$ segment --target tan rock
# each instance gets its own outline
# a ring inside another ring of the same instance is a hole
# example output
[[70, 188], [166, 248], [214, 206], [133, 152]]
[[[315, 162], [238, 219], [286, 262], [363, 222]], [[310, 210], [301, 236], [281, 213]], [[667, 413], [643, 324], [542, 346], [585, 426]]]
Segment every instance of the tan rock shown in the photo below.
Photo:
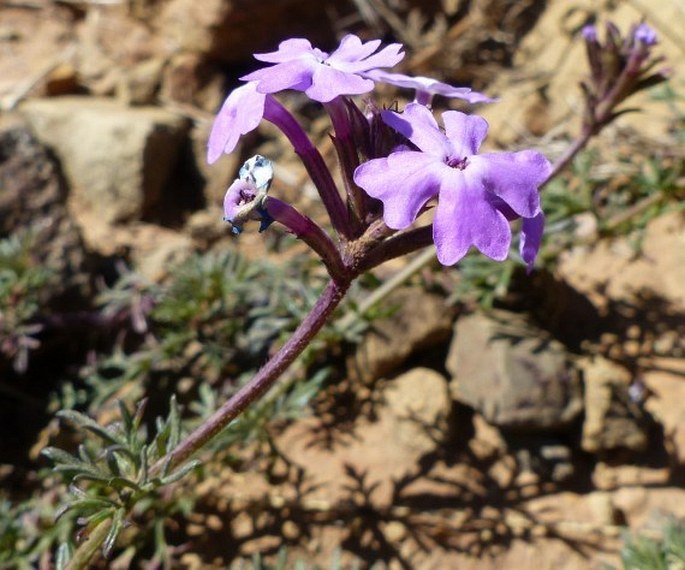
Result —
[[214, 59], [229, 63], [242, 62], [252, 59], [252, 53], [268, 51], [276, 48], [276, 38], [297, 37], [307, 37], [315, 46], [328, 42], [332, 43], [333, 35], [325, 4], [312, 0], [263, 0], [257, 10], [252, 0], [207, 0], [200, 2], [193, 0], [171, 0], [165, 4], [156, 23], [158, 33], [176, 51], [182, 50], [210, 55]]
[[112, 100], [80, 97], [63, 97], [52, 99], [32, 100], [25, 103], [22, 109], [38, 138], [55, 152], [61, 163], [70, 187], [70, 200], [76, 204], [75, 212], [87, 210], [97, 215], [102, 224], [139, 219], [158, 203], [173, 167], [187, 129], [186, 121], [177, 115], [158, 108], [128, 108]]
[[583, 450], [592, 453], [620, 448], [641, 451], [647, 447], [648, 439], [645, 414], [637, 404], [631, 401], [628, 391], [632, 376], [623, 368], [600, 356], [584, 361], [580, 365], [584, 373], [585, 395], [585, 417], [581, 445]]
[[86, 247], [104, 256], [122, 256], [129, 255], [134, 269], [149, 280], [157, 281], [168, 275], [169, 270], [189, 256], [193, 250], [193, 243], [191, 238], [179, 232], [153, 224], [141, 223], [140, 222], [123, 226], [103, 224], [90, 213], [75, 214], [72, 209], [72, 214], [81, 228]]
[[413, 352], [433, 346], [449, 337], [452, 325], [452, 310], [446, 304], [444, 298], [424, 292], [418, 289], [406, 288], [397, 291], [384, 301], [384, 306], [395, 311], [389, 318], [375, 320], [354, 354], [348, 361], [348, 373], [353, 377], [366, 383], [396, 370]]
[[399, 444], [416, 453], [424, 453], [434, 448], [437, 442], [444, 438], [446, 431], [446, 422], [451, 406], [446, 380], [435, 371], [424, 368], [415, 368], [390, 381], [384, 392], [385, 402], [396, 426], [394, 438]]
[[489, 317], [478, 313], [460, 317], [455, 326], [455, 332], [446, 363], [447, 369], [453, 376], [450, 386], [453, 398], [476, 409], [489, 422], [502, 428], [522, 430], [541, 430], [566, 426], [579, 416], [582, 408], [580, 382], [563, 345], [557, 341], [547, 338], [544, 333], [530, 326], [517, 314], [505, 312], [493, 312]]
[[418, 368], [390, 380], [382, 394], [384, 401], [377, 413], [376, 421], [361, 419], [346, 438], [328, 447], [317, 444], [316, 435], [320, 421], [315, 418], [301, 420], [289, 427], [278, 437], [278, 447], [286, 453], [289, 462], [304, 468], [313, 491], [308, 498], [331, 500], [335, 497], [350, 497], [350, 488], [357, 488], [352, 472], [362, 477], [364, 490], [373, 488], [372, 499], [376, 502], [386, 503], [392, 495], [393, 482], [414, 473], [419, 459], [434, 450], [445, 435], [445, 420], [451, 409], [446, 379], [434, 370]]
[[117, 90], [124, 96], [139, 95], [154, 89], [159, 83], [159, 69], [155, 69], [154, 76], [149, 73], [153, 70], [147, 63], [167, 57], [169, 48], [160, 37], [154, 34], [148, 25], [130, 15], [124, 6], [112, 6], [87, 12], [85, 17], [76, 29], [78, 37], [76, 63], [78, 75], [82, 84], [86, 86], [91, 94], [101, 96], [113, 95]]

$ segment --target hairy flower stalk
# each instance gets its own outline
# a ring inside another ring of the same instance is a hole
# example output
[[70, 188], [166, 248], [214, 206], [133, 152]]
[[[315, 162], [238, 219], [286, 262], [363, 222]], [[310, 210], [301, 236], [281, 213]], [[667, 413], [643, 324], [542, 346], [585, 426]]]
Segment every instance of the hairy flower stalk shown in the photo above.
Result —
[[632, 110], [617, 110], [618, 106], [631, 95], [661, 83], [668, 78], [667, 70], [652, 71], [664, 59], [660, 57], [652, 57], [652, 47], [658, 43], [656, 34], [647, 24], [643, 23], [633, 26], [626, 36], [622, 37], [617, 27], [609, 21], [606, 26], [606, 38], [604, 43], [600, 43], [597, 28], [591, 24], [582, 29], [591, 74], [581, 85], [585, 101], [585, 106], [580, 134], [556, 162], [548, 178], [548, 182], [568, 165], [580, 150], [585, 147], [589, 140], [620, 115]]
[[[331, 280], [328, 284], [312, 309], [286, 342], [258, 373], [199, 427], [188, 436], [169, 454], [164, 463], [172, 468], [184, 462], [214, 437], [251, 404], [264, 395], [280, 376], [302, 352], [324, 325], [342, 300], [351, 282], [350, 278], [344, 280]], [[161, 469], [162, 463], [153, 467], [153, 471]]]
[[276, 100], [270, 96], [266, 97], [264, 118], [271, 122], [281, 130], [291, 142], [296, 153], [301, 159], [315, 186], [328, 213], [333, 227], [345, 238], [350, 238], [352, 232], [344, 204], [331, 174], [321, 154], [294, 117]]

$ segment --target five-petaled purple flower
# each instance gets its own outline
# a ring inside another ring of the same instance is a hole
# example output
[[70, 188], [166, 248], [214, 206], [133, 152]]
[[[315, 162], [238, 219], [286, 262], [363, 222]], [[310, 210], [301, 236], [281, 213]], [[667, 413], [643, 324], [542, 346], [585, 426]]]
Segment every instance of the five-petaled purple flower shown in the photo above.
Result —
[[342, 39], [338, 48], [330, 54], [312, 46], [308, 40], [297, 38], [281, 42], [277, 51], [268, 53], [253, 55], [257, 59], [275, 65], [255, 71], [241, 78], [245, 81], [257, 81], [257, 91], [264, 94], [274, 93], [287, 89], [303, 91], [313, 100], [324, 103], [329, 102], [341, 95], [357, 95], [369, 92], [374, 88], [374, 81], [362, 75], [374, 69], [395, 66], [404, 56], [401, 44], [391, 44], [377, 52], [381, 43], [380, 39], [362, 43], [359, 37], [349, 33]]
[[539, 246], [543, 224], [538, 188], [550, 175], [551, 165], [543, 155], [535, 151], [508, 152], [476, 154], [487, 134], [488, 124], [483, 118], [454, 111], [443, 112], [445, 132], [440, 129], [430, 110], [420, 104], [412, 103], [400, 114], [390, 111], [383, 112], [383, 121], [409, 140], [418, 150], [399, 150], [384, 158], [376, 158], [360, 165], [354, 173], [354, 181], [371, 196], [382, 201], [384, 222], [392, 229], [404, 229], [413, 223], [430, 200], [437, 197], [438, 202], [433, 223], [433, 235], [439, 261], [445, 265], [453, 265], [463, 257], [472, 245], [492, 259], [503, 260], [507, 257], [511, 241], [510, 218], [523, 217], [521, 253], [528, 266], [532, 266]]
[[311, 99], [325, 104], [340, 96], [367, 93], [373, 89], [375, 82], [364, 74], [378, 68], [393, 66], [404, 57], [401, 44], [391, 44], [379, 51], [381, 40], [374, 40], [364, 43], [355, 35], [345, 35], [336, 51], [329, 54], [311, 46], [309, 40], [298, 38], [283, 41], [276, 52], [255, 55], [256, 59], [276, 64], [246, 75], [242, 79], [249, 82], [234, 90], [224, 102], [212, 126], [208, 143], [207, 161], [212, 164], [224, 153], [229, 154], [234, 150], [240, 137], [257, 128], [263, 117], [281, 126], [284, 110], [268, 104], [267, 95], [287, 89], [304, 91]]

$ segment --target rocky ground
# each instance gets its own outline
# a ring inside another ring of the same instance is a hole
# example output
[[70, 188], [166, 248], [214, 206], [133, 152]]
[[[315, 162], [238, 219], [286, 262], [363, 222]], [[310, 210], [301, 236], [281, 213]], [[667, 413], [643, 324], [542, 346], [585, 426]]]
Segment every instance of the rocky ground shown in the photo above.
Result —
[[[576, 129], [581, 94], [575, 85], [586, 70], [577, 31], [589, 18], [612, 19], [623, 28], [643, 17], [657, 30], [681, 101], [636, 100], [645, 112], [623, 117], [594, 145], [617, 179], [635, 171], [615, 159], [620, 150], [645, 169], [651, 154], [670, 157], [677, 198], [638, 233], [600, 235], [592, 215], [577, 219], [578, 243], [517, 286], [513, 299], [490, 312], [451, 302], [426, 287], [400, 287], [385, 301], [398, 310], [377, 322], [344, 364], [345, 378], [316, 403], [313, 416], [285, 424], [274, 439], [280, 458], [268, 469], [210, 471], [196, 489], [201, 505], [179, 532], [194, 547], [180, 558], [186, 568], [220, 568], [258, 552], [273, 554], [285, 543], [289, 558], [326, 565], [338, 554], [344, 563], [395, 568], [593, 568], [617, 565], [625, 531], [658, 537], [670, 517], [685, 518], [685, 222], [676, 202], [683, 197], [683, 154], [674, 125], [682, 129], [685, 11], [678, 0], [607, 2], [561, 2], [489, 0], [466, 2], [261, 2], [258, 12], [251, 1], [134, 0], [124, 3], [11, 0], [0, 7], [0, 235], [31, 225], [38, 227], [40, 259], [60, 269], [60, 284], [52, 293], [52, 306], [70, 307], [91, 296], [121, 260], [151, 280], [164, 280], [172, 263], [196, 251], [235, 249], [252, 258], [266, 255], [263, 237], [249, 232], [234, 240], [221, 220], [220, 199], [242, 160], [256, 150], [277, 157], [285, 148], [268, 127], [209, 169], [203, 153], [212, 116], [227, 91], [250, 66], [250, 53], [270, 49], [278, 38], [300, 34], [324, 45], [344, 30], [392, 36], [408, 45], [407, 70], [470, 84], [502, 99], [482, 112], [492, 125], [491, 146], [535, 145], [554, 158]], [[17, 462], [36, 439], [10, 395], [1, 406], [3, 427], [19, 439], [0, 443], [0, 464]], [[274, 190], [317, 212], [304, 171], [285, 154], [277, 167]], [[435, 268], [424, 270], [423, 283], [443, 279]], [[325, 142], [325, 124], [313, 117], [311, 126]], [[377, 272], [383, 279], [400, 267], [393, 262]]]

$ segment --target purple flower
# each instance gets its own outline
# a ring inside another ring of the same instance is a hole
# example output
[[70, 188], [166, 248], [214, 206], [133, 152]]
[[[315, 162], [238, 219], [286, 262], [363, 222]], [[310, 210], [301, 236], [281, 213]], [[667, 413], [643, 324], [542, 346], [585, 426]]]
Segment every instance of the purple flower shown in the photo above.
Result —
[[439, 261], [445, 265], [453, 265], [461, 259], [472, 245], [491, 259], [503, 260], [508, 256], [511, 240], [510, 218], [520, 217], [524, 218], [521, 251], [526, 263], [532, 265], [541, 239], [543, 220], [541, 213], [538, 188], [551, 173], [551, 165], [543, 155], [535, 151], [476, 154], [487, 134], [488, 124], [483, 118], [454, 111], [443, 112], [445, 132], [440, 129], [431, 112], [424, 105], [408, 104], [403, 114], [387, 111], [382, 113], [383, 121], [408, 139], [418, 150], [399, 150], [384, 158], [373, 159], [359, 166], [354, 173], [354, 181], [371, 196], [384, 202], [384, 222], [392, 229], [403, 229], [413, 223], [429, 201], [437, 197], [438, 201], [433, 224], [433, 235]]
[[656, 33], [651, 27], [644, 23], [641, 23], [634, 28], [633, 34], [633, 38], [647, 46], [650, 46], [654, 45], [658, 42]]
[[362, 75], [376, 68], [395, 66], [404, 56], [401, 44], [391, 44], [377, 52], [381, 43], [378, 39], [363, 43], [357, 36], [350, 34], [343, 37], [338, 48], [330, 54], [313, 47], [308, 40], [296, 38], [280, 42], [278, 51], [262, 54], [255, 54], [255, 58], [275, 65], [255, 71], [241, 78], [246, 81], [257, 81], [259, 93], [274, 93], [287, 89], [303, 91], [313, 100], [324, 103], [329, 102], [340, 95], [354, 95], [366, 93], [373, 89], [374, 82]]
[[396, 73], [392, 73], [377, 69], [364, 73], [364, 76], [379, 82], [386, 83], [403, 88], [414, 89], [416, 93], [416, 102], [426, 105], [430, 104], [431, 100], [434, 95], [439, 95], [451, 98], [457, 98], [462, 99], [470, 103], [493, 102], [495, 100], [480, 93], [464, 87], [456, 87], [434, 79], [422, 76], [412, 76]]
[[232, 231], [235, 235], [242, 233], [242, 225], [249, 220], [261, 220], [260, 232], [265, 230], [273, 220], [264, 207], [267, 193], [273, 179], [273, 167], [270, 160], [260, 155], [256, 155], [244, 162], [239, 171], [239, 176], [227, 190], [223, 201], [224, 213], [224, 220], [232, 223]]
[[226, 99], [215, 119], [209, 136], [207, 158], [209, 164], [213, 164], [223, 153], [229, 154], [234, 150], [241, 135], [248, 133], [257, 128], [264, 114], [265, 100], [266, 96], [256, 90], [256, 83], [252, 82], [244, 85], [234, 90]]
[[593, 24], [589, 24], [582, 27], [581, 33], [584, 39], [589, 42], [597, 42], [598, 40], [597, 27]]

